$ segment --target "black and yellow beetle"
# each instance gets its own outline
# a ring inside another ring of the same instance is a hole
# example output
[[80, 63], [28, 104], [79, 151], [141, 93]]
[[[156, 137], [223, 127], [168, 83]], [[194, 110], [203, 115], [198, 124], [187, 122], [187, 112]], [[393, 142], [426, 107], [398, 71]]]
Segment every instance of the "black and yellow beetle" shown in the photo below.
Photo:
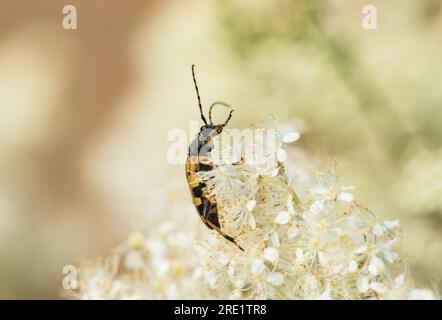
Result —
[[230, 112], [226, 121], [221, 124], [213, 124], [211, 115], [212, 109], [215, 105], [220, 104], [229, 107], [226, 103], [216, 102], [210, 106], [209, 115], [209, 119], [210, 123], [208, 123], [203, 113], [199, 92], [194, 71], [194, 65], [192, 65], [192, 74], [197, 96], [201, 119], [204, 123], [197, 136], [189, 146], [188, 155], [186, 163], [186, 175], [192, 198], [197, 211], [204, 224], [209, 228], [216, 231], [226, 239], [236, 245], [239, 249], [243, 250], [237, 243], [234, 238], [226, 234], [222, 229], [219, 219], [219, 213], [216, 200], [213, 196], [210, 196], [205, 183], [201, 181], [198, 176], [198, 172], [205, 171], [209, 171], [213, 170], [213, 164], [209, 161], [208, 157], [213, 148], [213, 138], [220, 134], [232, 117], [233, 109]]

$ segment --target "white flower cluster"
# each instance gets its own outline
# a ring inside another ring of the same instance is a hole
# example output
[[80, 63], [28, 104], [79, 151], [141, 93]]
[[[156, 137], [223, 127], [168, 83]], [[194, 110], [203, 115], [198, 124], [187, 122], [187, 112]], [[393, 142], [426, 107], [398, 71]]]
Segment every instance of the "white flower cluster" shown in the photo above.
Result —
[[167, 224], [161, 227], [159, 233], [152, 238], [146, 240], [139, 234], [132, 235], [127, 243], [116, 249], [112, 259], [106, 264], [101, 261], [81, 268], [80, 288], [74, 295], [80, 298], [161, 298], [266, 299], [436, 299], [436, 294], [428, 289], [416, 289], [409, 274], [394, 249], [400, 239], [399, 221], [377, 221], [375, 215], [354, 201], [351, 186], [339, 186], [334, 171], [322, 172], [316, 169], [291, 178], [286, 173], [287, 160], [286, 145], [299, 139], [299, 133], [289, 133], [283, 136], [279, 134], [273, 149], [249, 161], [231, 164], [231, 152], [226, 152], [223, 164], [223, 152], [218, 152], [219, 165], [211, 171], [201, 173], [199, 178], [207, 184], [207, 192], [216, 198], [221, 224], [226, 233], [234, 237], [244, 251], [213, 232], [196, 226], [181, 228]]
[[127, 241], [115, 249], [110, 256], [104, 259], [98, 258], [81, 264], [79, 268], [78, 289], [66, 292], [67, 296], [80, 299], [179, 299], [197, 299], [202, 297], [200, 288], [196, 289], [198, 282], [198, 271], [195, 267], [198, 263], [188, 254], [195, 235], [194, 230], [190, 229], [178, 230], [175, 224], [167, 223], [161, 225], [156, 233], [147, 239], [140, 233], [134, 233], [130, 235]]

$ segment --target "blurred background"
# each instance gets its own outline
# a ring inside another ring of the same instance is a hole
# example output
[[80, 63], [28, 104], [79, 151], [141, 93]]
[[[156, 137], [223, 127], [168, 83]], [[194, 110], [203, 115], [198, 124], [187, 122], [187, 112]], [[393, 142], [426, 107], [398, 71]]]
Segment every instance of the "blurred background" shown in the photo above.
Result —
[[[259, 1], [243, 0], [207, 1], [85, 0], [64, 2], [53, 0], [0, 0], [0, 298], [59, 298], [64, 266], [107, 253], [134, 231], [148, 232], [154, 229], [173, 195], [188, 192], [182, 166], [167, 164], [167, 131], [177, 127], [189, 131], [189, 121], [198, 119], [196, 99], [190, 72], [190, 65], [195, 62], [203, 103], [222, 100], [237, 106], [231, 126], [245, 127], [275, 118], [278, 123], [295, 123], [302, 135], [298, 144], [316, 160], [336, 159], [341, 182], [356, 186], [355, 198], [384, 219], [401, 219], [404, 240], [400, 249], [418, 284], [439, 287], [442, 267], [442, 2], [438, 0], [392, 0], [388, 1], [334, 0], [289, 0]], [[378, 18], [376, 31], [362, 29], [362, 7], [367, 4], [376, 5]], [[78, 30], [64, 30], [62, 9], [68, 3], [77, 7]], [[225, 117], [221, 109], [214, 117]]]

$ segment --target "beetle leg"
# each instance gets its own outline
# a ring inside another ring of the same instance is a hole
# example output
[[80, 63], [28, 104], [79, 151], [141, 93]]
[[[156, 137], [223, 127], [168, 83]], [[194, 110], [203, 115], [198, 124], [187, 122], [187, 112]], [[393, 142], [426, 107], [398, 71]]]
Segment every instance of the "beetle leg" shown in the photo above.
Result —
[[234, 238], [228, 235], [223, 231], [222, 231], [220, 227], [216, 225], [209, 219], [210, 211], [210, 203], [206, 198], [203, 202], [203, 210], [202, 215], [204, 219], [204, 223], [211, 229], [215, 230], [222, 236], [227, 240], [235, 244], [240, 250], [244, 251], [244, 249], [236, 242]]
[[235, 165], [241, 165], [245, 163], [245, 161], [243, 157], [240, 157], [242, 158], [238, 161], [231, 164]]

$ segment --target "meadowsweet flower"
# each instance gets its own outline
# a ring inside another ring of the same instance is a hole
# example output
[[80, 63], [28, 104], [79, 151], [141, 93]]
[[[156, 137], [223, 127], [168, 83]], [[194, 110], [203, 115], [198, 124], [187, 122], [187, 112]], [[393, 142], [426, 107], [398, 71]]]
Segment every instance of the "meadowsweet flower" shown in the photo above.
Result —
[[[138, 233], [131, 235], [127, 242], [116, 248], [107, 264], [102, 260], [80, 266], [79, 290], [73, 296], [81, 298], [149, 298], [278, 299], [433, 299], [437, 296], [432, 290], [415, 288], [409, 272], [397, 272], [404, 269], [395, 247], [400, 240], [400, 224], [397, 220], [379, 221], [376, 215], [356, 202], [352, 193], [354, 186], [339, 186], [334, 167], [328, 170], [313, 169], [307, 172], [297, 169], [299, 180], [291, 179], [286, 173], [288, 168], [294, 166], [288, 152], [288, 144], [299, 139], [299, 133], [291, 132], [283, 135], [275, 131], [273, 142], [267, 138], [269, 133], [260, 135], [250, 144], [257, 153], [253, 158], [239, 161], [244, 141], [223, 150], [215, 148], [213, 153], [217, 158], [213, 170], [199, 173], [199, 177], [206, 185], [208, 195], [216, 199], [222, 229], [239, 243], [244, 251], [222, 237], [195, 223], [190, 225], [184, 222], [182, 211], [171, 220], [175, 224], [167, 223], [159, 226], [157, 232], [145, 237]], [[190, 211], [186, 221], [192, 218]]]

